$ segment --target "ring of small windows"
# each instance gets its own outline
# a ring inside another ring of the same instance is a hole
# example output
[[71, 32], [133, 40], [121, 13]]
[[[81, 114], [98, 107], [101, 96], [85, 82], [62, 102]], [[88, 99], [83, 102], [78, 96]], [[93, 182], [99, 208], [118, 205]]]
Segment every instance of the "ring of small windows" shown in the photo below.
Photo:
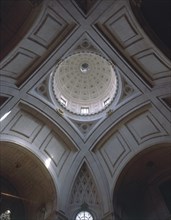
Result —
[[[80, 114], [83, 115], [88, 115], [89, 113], [89, 107], [87, 106], [81, 106], [80, 110]], [[61, 95], [60, 102], [65, 108], [67, 105], [67, 100], [62, 96]], [[109, 97], [104, 101], [103, 105], [104, 103], [104, 106], [106, 106], [110, 103], [111, 99]]]

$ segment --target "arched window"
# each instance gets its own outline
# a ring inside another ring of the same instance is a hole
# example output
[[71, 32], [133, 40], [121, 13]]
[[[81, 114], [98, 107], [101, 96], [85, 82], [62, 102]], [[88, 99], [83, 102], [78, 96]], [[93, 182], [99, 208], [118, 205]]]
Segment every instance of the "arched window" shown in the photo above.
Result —
[[76, 215], [76, 216], [75, 220], [94, 220], [92, 215], [87, 211], [82, 211], [80, 212]]

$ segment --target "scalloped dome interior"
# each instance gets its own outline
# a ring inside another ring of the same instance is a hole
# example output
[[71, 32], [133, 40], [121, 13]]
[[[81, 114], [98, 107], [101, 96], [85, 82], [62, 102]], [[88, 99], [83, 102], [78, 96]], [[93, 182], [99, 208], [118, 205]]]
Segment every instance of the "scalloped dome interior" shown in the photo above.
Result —
[[89, 115], [97, 113], [107, 107], [111, 103], [114, 98], [116, 94], [118, 83], [117, 77], [113, 67], [112, 63], [107, 60], [101, 56], [94, 53], [88, 52], [83, 52], [74, 54], [66, 58], [58, 64], [53, 76], [53, 91], [56, 98], [61, 105], [71, 112], [75, 114], [84, 115]]

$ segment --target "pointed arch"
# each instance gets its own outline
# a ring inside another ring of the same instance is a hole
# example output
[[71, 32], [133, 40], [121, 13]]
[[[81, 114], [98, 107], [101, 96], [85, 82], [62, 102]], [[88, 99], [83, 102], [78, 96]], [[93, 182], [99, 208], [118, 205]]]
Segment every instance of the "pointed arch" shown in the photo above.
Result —
[[103, 202], [104, 202], [96, 180], [95, 175], [92, 170], [93, 168], [90, 167], [89, 162], [85, 159], [87, 158], [83, 158], [80, 164], [77, 168], [74, 179], [70, 182], [73, 182], [68, 193], [68, 199], [66, 203], [65, 201], [65, 205], [67, 202], [67, 208], [65, 211], [67, 216], [70, 218], [72, 217], [74, 220], [74, 216], [80, 211], [83, 204], [87, 204], [88, 209], [86, 210], [93, 214], [93, 216], [99, 219], [102, 217], [103, 213]]
[[87, 164], [84, 162], [81, 167], [81, 168], [78, 173], [73, 186], [70, 197], [70, 205], [80, 205], [84, 203], [95, 206], [99, 206], [100, 200], [98, 193], [97, 188], [92, 175], [88, 168]]

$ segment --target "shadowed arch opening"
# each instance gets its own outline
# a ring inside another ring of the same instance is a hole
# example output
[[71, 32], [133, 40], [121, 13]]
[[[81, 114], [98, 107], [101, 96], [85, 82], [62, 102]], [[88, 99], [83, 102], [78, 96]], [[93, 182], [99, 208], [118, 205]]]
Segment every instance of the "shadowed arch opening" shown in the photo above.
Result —
[[171, 40], [170, 42], [171, 36], [171, 28], [170, 24], [171, 14], [171, 1], [169, 0], [135, 0], [130, 0], [131, 5], [135, 16], [142, 27], [146, 33], [163, 53], [170, 58], [171, 56]]
[[[57, 199], [55, 186], [51, 176], [49, 172], [42, 162], [32, 153], [28, 150], [16, 144], [7, 142], [0, 142], [0, 171], [1, 177], [4, 181], [1, 184], [5, 181], [11, 187], [5, 188], [1, 188], [1, 206], [5, 209], [0, 211], [4, 212], [7, 207], [11, 210], [11, 217], [14, 216], [12, 219], [32, 220], [53, 219], [52, 215], [55, 215], [55, 211], [57, 206]], [[21, 209], [16, 209], [14, 204], [18, 203], [17, 208], [20, 204]], [[20, 219], [21, 212], [23, 213]], [[8, 190], [12, 188], [14, 190]]]
[[20, 219], [24, 220], [26, 219], [26, 215], [25, 208], [23, 202], [14, 186], [7, 180], [0, 176], [0, 187], [1, 191], [0, 200], [0, 220], [2, 216], [6, 214], [6, 216], [10, 216], [11, 219], [15, 220]]
[[28, 32], [28, 30], [33, 24], [33, 23], [36, 19], [40, 11], [43, 0], [16, 0], [18, 1], [12, 0], [1, 0], [0, 4], [1, 8], [0, 23], [0, 32], [1, 36], [0, 47], [1, 54], [0, 55], [0, 60], [4, 58], [20, 41], [24, 35]]
[[145, 220], [158, 219], [165, 220], [171, 218], [171, 213], [169, 208], [169, 204], [171, 204], [171, 189], [168, 187], [164, 189], [163, 185], [167, 187], [171, 180], [171, 146], [161, 145], [159, 146], [151, 147], [144, 150], [133, 158], [124, 168], [120, 175], [115, 188], [113, 198], [114, 215], [116, 220]]

